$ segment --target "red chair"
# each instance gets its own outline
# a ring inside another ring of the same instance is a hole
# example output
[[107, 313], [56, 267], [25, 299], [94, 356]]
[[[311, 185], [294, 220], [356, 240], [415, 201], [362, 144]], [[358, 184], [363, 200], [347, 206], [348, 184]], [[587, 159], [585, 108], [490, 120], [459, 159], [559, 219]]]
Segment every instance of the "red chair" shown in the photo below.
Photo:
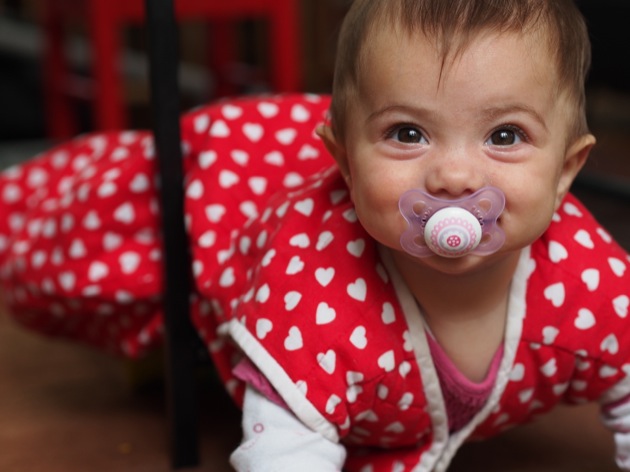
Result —
[[[44, 80], [48, 133], [51, 138], [67, 138], [77, 133], [78, 127], [73, 111], [72, 100], [78, 98], [87, 99], [93, 103], [93, 128], [98, 130], [125, 129], [127, 125], [120, 66], [120, 31], [124, 25], [143, 23], [145, 16], [144, 0], [46, 0], [44, 4], [43, 25], [46, 44], [44, 63]], [[272, 90], [280, 92], [295, 92], [301, 90], [302, 83], [301, 40], [300, 36], [298, 0], [176, 0], [175, 9], [178, 20], [195, 19], [204, 19], [213, 25], [210, 41], [213, 45], [222, 44], [212, 50], [212, 66], [219, 71], [235, 58], [235, 43], [225, 36], [233, 36], [233, 24], [240, 20], [254, 18], [263, 19], [269, 22], [270, 71], [269, 77]], [[80, 20], [87, 25], [90, 45], [92, 50], [91, 84], [78, 80], [71, 72], [64, 54], [64, 33], [69, 20]]]

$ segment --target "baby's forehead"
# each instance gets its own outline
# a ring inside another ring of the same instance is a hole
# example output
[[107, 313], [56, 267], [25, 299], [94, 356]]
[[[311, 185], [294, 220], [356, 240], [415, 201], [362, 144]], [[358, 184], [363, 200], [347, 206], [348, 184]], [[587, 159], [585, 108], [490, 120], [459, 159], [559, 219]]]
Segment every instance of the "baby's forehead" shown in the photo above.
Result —
[[430, 44], [439, 55], [446, 57], [450, 55], [455, 56], [465, 53], [469, 46], [479, 39], [486, 37], [494, 37], [498, 38], [511, 36], [515, 36], [545, 52], [552, 59], [557, 60], [557, 56], [552, 38], [556, 32], [552, 31], [549, 23], [541, 22], [520, 28], [510, 27], [500, 28], [481, 25], [473, 28], [436, 31], [424, 27], [420, 24], [413, 28], [407, 27], [403, 24], [387, 22], [368, 25], [359, 52], [362, 54], [371, 50], [375, 44], [392, 38], [412, 43], [416, 41]]
[[[562, 128], [570, 126], [575, 109], [575, 104], [566, 93], [570, 87], [559, 88], [559, 68], [553, 53], [537, 33], [499, 32], [490, 30], [480, 31], [475, 35], [454, 39], [451, 48], [445, 52], [435, 40], [420, 32], [402, 33], [393, 29], [382, 29], [371, 38], [374, 42], [368, 47], [358, 74], [355, 101], [363, 102], [362, 109], [369, 109], [368, 104], [392, 102], [405, 103], [407, 98], [422, 108], [435, 106], [434, 98], [441, 100], [459, 100], [461, 110], [478, 107], [497, 111], [507, 109], [507, 104], [522, 103], [537, 111], [539, 116], [554, 116], [553, 120]], [[405, 59], [408, 53], [416, 56]], [[496, 84], [486, 88], [487, 83]], [[502, 64], [501, 57], [506, 59]]]
[[[554, 87], [560, 92], [563, 88], [560, 82], [560, 58], [558, 52], [554, 50], [552, 41], [547, 26], [540, 25], [520, 30], [511, 30], [497, 31], [496, 28], [482, 27], [469, 31], [455, 31], [447, 37], [441, 38], [435, 35], [430, 35], [421, 28], [414, 30], [404, 30], [401, 25], [382, 23], [378, 25], [373, 25], [360, 49], [356, 70], [356, 76], [360, 84], [362, 77], [369, 77], [375, 64], [374, 57], [380, 55], [388, 56], [387, 47], [404, 48], [409, 48], [409, 54], [416, 54], [420, 49], [423, 53], [436, 54], [428, 59], [436, 59], [443, 64], [440, 74], [447, 74], [450, 67], [457, 63], [461, 58], [471, 52], [474, 46], [486, 39], [490, 38], [494, 41], [509, 41], [515, 38], [521, 40], [526, 44], [525, 53], [534, 55], [548, 65], [544, 75], [540, 77], [541, 83], [548, 83], [554, 81]], [[514, 52], [514, 54], [523, 54], [523, 50]]]

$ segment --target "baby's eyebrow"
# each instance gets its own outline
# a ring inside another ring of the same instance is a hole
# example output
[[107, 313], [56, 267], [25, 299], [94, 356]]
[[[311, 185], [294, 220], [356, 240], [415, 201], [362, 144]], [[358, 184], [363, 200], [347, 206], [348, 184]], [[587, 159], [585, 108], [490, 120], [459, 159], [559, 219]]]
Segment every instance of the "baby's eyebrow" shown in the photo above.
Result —
[[485, 108], [486, 109], [481, 110], [481, 114], [489, 121], [493, 121], [503, 116], [516, 113], [524, 113], [529, 115], [539, 123], [547, 133], [548, 128], [543, 116], [535, 109], [525, 104], [510, 104], [502, 106]]
[[401, 112], [402, 113], [412, 114], [418, 116], [431, 116], [432, 112], [427, 109], [419, 107], [398, 104], [394, 104], [376, 110], [369, 114], [366, 121], [369, 122], [389, 113]]
[[[479, 111], [479, 115], [484, 121], [493, 122], [507, 115], [516, 114], [526, 114], [533, 118], [544, 130], [545, 132], [549, 132], [547, 124], [544, 118], [535, 108], [523, 103], [509, 104], [484, 108]], [[421, 107], [414, 106], [410, 106], [403, 104], [394, 104], [377, 109], [368, 115], [366, 122], [370, 122], [390, 113], [394, 113], [398, 112], [411, 114], [418, 117], [429, 119], [436, 115], [432, 110]]]

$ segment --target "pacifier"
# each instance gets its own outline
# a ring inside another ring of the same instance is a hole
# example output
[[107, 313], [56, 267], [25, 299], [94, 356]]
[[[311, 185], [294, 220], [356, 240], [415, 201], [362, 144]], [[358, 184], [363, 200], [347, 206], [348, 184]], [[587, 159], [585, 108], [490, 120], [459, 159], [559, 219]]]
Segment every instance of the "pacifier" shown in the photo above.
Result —
[[502, 191], [495, 187], [485, 187], [470, 195], [461, 199], [450, 200], [438, 198], [418, 189], [409, 190], [402, 195], [399, 201], [399, 208], [409, 227], [402, 235], [400, 241], [402, 248], [408, 253], [417, 257], [427, 257], [433, 255], [451, 258], [461, 257], [469, 254], [488, 255], [497, 251], [505, 242], [505, 235], [502, 229], [498, 227], [497, 221], [505, 206], [505, 197]]

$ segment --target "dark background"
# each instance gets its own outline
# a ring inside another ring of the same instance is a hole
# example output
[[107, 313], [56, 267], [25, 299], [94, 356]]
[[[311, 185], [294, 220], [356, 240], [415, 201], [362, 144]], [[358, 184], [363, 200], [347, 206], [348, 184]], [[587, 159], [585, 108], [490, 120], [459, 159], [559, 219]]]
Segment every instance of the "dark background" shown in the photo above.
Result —
[[[595, 126], [609, 119], [602, 115], [602, 107], [612, 107], [613, 125], [624, 127], [630, 136], [628, 97], [630, 93], [630, 3], [626, 0], [578, 0], [578, 4], [588, 21], [593, 47], [593, 65], [588, 85], [594, 97], [589, 106]], [[45, 129], [42, 113], [43, 105], [41, 93], [42, 69], [37, 53], [25, 54], [21, 51], [11, 50], [0, 44], [0, 141], [45, 138]], [[336, 31], [349, 2], [345, 0], [302, 0], [304, 50], [305, 54], [305, 90], [313, 92], [328, 92], [331, 80]], [[0, 19], [9, 20], [32, 33], [37, 33], [40, 0], [0, 0]], [[242, 46], [244, 61], [252, 65], [250, 77], [243, 78], [243, 91], [260, 89], [256, 69], [264, 67], [264, 59], [255, 45], [261, 33], [261, 26], [251, 22], [242, 26]], [[128, 86], [127, 94], [130, 105], [133, 127], [149, 127], [146, 110], [147, 102], [146, 86]], [[182, 55], [185, 60], [199, 63], [202, 54], [197, 54], [188, 44], [200, 45], [198, 39], [202, 34], [202, 25], [184, 24], [182, 30]], [[141, 28], [130, 27], [125, 33], [125, 43], [129, 48], [142, 51], [145, 47], [144, 32]], [[87, 104], [77, 103], [86, 131], [91, 126]], [[184, 93], [184, 106], [192, 106], [213, 97], [210, 96], [188, 96]]]

